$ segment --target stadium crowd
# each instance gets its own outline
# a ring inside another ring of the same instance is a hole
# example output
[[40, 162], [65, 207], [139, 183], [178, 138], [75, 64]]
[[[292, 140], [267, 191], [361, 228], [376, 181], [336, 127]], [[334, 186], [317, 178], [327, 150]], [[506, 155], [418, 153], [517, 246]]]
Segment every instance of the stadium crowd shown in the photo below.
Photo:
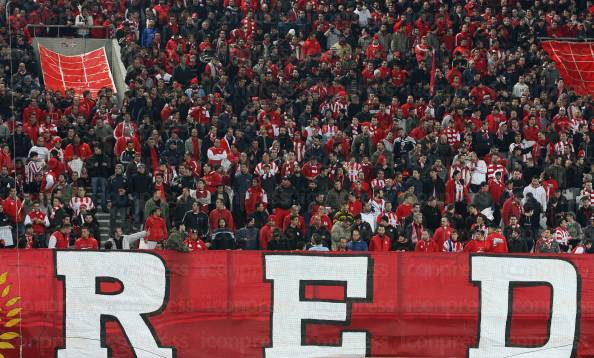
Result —
[[[0, 226], [10, 225], [20, 248], [90, 248], [167, 247], [183, 251], [230, 249], [373, 251], [594, 253], [593, 113], [591, 96], [577, 96], [565, 83], [539, 44], [541, 37], [593, 37], [591, 1], [463, 0], [420, 1], [236, 0], [86, 0], [14, 0], [9, 10], [10, 18], [0, 17], [0, 148]], [[33, 36], [55, 36], [55, 28], [30, 28], [27, 24], [64, 25], [61, 35], [118, 39], [128, 87], [122, 102], [109, 88], [96, 93], [54, 92], [44, 89], [31, 43]], [[95, 213], [110, 212], [110, 237], [101, 237]]]

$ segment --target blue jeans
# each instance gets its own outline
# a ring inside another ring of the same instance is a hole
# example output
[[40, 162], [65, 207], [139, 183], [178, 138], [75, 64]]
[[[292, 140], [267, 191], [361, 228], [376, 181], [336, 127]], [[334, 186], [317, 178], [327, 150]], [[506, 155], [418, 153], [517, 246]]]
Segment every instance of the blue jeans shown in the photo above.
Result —
[[[92, 199], [97, 206], [101, 205], [104, 210], [106, 209], [107, 195], [107, 179], [103, 177], [92, 177], [91, 180]], [[101, 203], [97, 196], [99, 190], [101, 194]]]
[[134, 207], [134, 225], [136, 228], [140, 228], [140, 227], [143, 223], [143, 218], [142, 216], [145, 204], [145, 200], [138, 194], [135, 194], [133, 201]]

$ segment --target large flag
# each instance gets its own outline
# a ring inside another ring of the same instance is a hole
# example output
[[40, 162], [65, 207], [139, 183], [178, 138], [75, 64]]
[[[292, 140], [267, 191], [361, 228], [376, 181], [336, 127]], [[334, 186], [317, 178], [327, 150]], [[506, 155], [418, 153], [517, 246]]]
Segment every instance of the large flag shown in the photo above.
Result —
[[73, 89], [76, 95], [81, 95], [86, 90], [90, 90], [93, 96], [96, 97], [97, 92], [104, 87], [111, 88], [115, 94], [116, 90], [104, 47], [80, 55], [66, 56], [39, 46], [39, 53], [44, 82], [46, 88], [64, 93], [66, 90]]
[[594, 357], [594, 261], [587, 255], [544, 256], [443, 254], [439, 253], [329, 253], [234, 251], [207, 251], [184, 253], [165, 251], [4, 250], [0, 254], [0, 358], [30, 357], [207, 358], [470, 357], [474, 358], [525, 357], [539, 358]]
[[546, 41], [542, 41], [542, 46], [549, 56], [556, 64], [556, 66], [562, 77], [567, 87], [571, 88], [579, 95], [590, 95], [594, 94], [594, 52], [591, 42]]

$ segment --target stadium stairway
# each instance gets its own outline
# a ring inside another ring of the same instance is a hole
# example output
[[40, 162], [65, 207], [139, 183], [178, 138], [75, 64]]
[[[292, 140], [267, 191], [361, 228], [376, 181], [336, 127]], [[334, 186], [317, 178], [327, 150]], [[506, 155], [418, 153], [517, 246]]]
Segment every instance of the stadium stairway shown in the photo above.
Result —
[[102, 244], [109, 239], [110, 235], [109, 228], [109, 224], [110, 214], [108, 213], [104, 213], [100, 211], [98, 211], [95, 215], [97, 222], [98, 222], [101, 236], [101, 241], [100, 245], [104, 245]]

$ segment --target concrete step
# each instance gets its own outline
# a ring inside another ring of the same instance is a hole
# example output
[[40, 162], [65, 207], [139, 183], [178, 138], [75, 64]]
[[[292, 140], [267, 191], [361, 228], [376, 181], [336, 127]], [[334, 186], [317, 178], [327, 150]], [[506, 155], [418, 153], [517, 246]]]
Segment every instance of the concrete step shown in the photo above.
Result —
[[109, 237], [109, 221], [110, 215], [107, 213], [99, 212], [95, 214], [95, 215], [97, 222], [98, 222], [102, 240], [103, 241], [107, 240]]

